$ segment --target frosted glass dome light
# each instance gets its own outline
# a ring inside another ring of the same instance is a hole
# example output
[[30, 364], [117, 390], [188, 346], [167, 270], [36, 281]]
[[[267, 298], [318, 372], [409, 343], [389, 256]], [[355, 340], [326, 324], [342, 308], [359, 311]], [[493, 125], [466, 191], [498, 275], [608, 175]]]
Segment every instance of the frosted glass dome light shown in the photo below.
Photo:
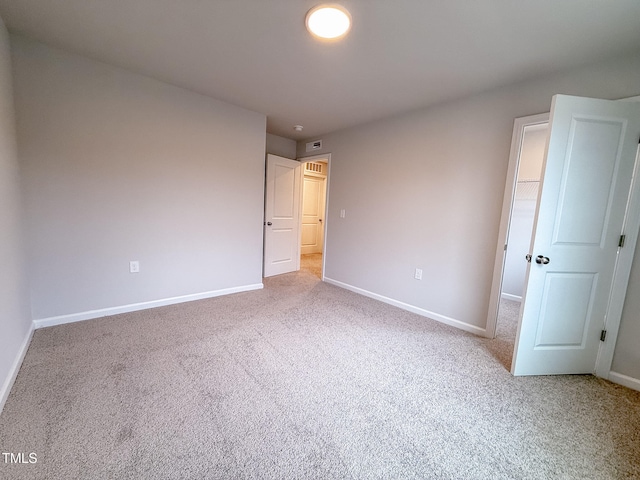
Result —
[[320, 5], [313, 8], [307, 13], [305, 22], [308, 30], [311, 34], [322, 39], [338, 39], [344, 37], [349, 31], [351, 27], [351, 16], [347, 10], [343, 7], [338, 5]]

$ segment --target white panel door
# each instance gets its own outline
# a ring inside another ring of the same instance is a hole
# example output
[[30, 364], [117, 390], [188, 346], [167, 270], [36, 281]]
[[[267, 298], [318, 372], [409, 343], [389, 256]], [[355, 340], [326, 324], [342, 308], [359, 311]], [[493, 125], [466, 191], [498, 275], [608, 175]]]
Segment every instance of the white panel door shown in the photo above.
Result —
[[323, 246], [323, 239], [324, 229], [323, 224], [325, 188], [325, 178], [305, 175], [303, 181], [303, 192], [301, 232], [301, 254], [321, 253]]
[[269, 154], [267, 158], [266, 181], [265, 215], [264, 258], [264, 273], [265, 277], [291, 272], [299, 269], [299, 251], [298, 247], [299, 235], [300, 174], [300, 162]]
[[549, 137], [531, 252], [532, 259], [527, 272], [528, 278], [512, 365], [513, 375], [566, 374], [593, 373], [609, 300], [640, 133], [640, 105], [559, 95], [554, 97], [551, 112]]

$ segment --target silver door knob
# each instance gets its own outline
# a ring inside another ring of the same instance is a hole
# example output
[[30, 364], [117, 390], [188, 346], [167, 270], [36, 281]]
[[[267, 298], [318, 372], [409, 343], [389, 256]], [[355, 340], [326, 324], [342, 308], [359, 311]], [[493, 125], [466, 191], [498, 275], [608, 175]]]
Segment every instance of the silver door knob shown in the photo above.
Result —
[[550, 263], [550, 259], [547, 257], [540, 255], [539, 254], [536, 258], [536, 263], [545, 265]]

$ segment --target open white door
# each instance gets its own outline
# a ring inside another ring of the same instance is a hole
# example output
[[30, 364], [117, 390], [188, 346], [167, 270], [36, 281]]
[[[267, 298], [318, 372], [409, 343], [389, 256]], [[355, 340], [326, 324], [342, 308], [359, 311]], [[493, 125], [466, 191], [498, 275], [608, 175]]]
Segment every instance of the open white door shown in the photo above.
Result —
[[264, 259], [264, 277], [296, 271], [300, 268], [299, 249], [299, 233], [300, 173], [301, 164], [297, 161], [269, 154], [267, 158], [265, 212]]
[[594, 373], [601, 335], [607, 312], [625, 214], [640, 134], [640, 105], [636, 104], [558, 95], [552, 101], [549, 136], [531, 251], [532, 258], [527, 273], [527, 283], [516, 340], [512, 369], [513, 375], [573, 374]]

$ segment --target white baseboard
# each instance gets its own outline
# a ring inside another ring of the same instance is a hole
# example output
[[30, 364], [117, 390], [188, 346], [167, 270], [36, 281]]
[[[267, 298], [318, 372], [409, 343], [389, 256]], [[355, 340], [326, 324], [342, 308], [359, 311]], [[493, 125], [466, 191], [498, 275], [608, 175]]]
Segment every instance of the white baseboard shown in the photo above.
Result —
[[397, 307], [457, 328], [481, 336], [486, 336], [486, 329], [471, 325], [461, 321], [439, 314], [387, 297], [329, 278], [324, 277], [324, 281], [334, 285], [374, 299]]
[[236, 293], [260, 289], [263, 289], [263, 283], [247, 285], [217, 290], [162, 299], [120, 306], [88, 311], [65, 315], [36, 319], [33, 322], [36, 329], [52, 326], [76, 322], [108, 316], [164, 306], [209, 298]]
[[502, 292], [501, 294], [501, 298], [504, 299], [513, 301], [517, 302], [521, 302], [522, 301], [522, 297]]
[[24, 340], [12, 365], [8, 376], [5, 380], [0, 391], [0, 413], [1, 413], [8, 398], [13, 385], [15, 381], [32, 339], [34, 331], [34, 326], [32, 323], [30, 329]]
[[608, 380], [635, 390], [640, 391], [640, 379], [633, 378], [616, 372], [611, 371], [608, 376]]

